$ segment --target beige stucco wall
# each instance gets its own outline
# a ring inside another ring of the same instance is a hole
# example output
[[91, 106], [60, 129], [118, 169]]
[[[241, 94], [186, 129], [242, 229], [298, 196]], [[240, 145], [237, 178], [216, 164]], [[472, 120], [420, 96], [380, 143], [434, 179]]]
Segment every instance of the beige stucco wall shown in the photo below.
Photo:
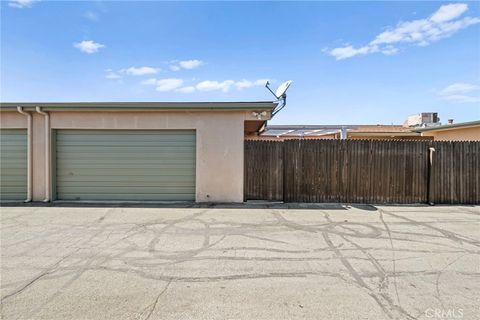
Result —
[[[250, 113], [242, 111], [202, 111], [194, 112], [184, 111], [108, 112], [80, 112], [59, 111], [51, 113], [51, 129], [192, 129], [196, 130], [197, 147], [196, 176], [196, 202], [243, 202], [243, 172], [244, 158], [243, 154], [244, 132], [244, 121], [252, 118]], [[38, 201], [43, 200], [45, 196], [45, 152], [44, 117], [37, 113], [33, 113], [33, 200]], [[26, 117], [14, 112], [1, 112], [0, 117], [0, 128], [27, 128]]]
[[428, 136], [433, 137], [434, 140], [462, 141], [480, 141], [480, 126], [474, 126], [476, 127], [471, 127], [461, 128], [463, 127], [448, 129], [450, 130], [428, 131], [422, 133], [422, 136]]
[[13, 129], [18, 128], [27, 128], [27, 117], [17, 112], [0, 112], [0, 128], [9, 128]]

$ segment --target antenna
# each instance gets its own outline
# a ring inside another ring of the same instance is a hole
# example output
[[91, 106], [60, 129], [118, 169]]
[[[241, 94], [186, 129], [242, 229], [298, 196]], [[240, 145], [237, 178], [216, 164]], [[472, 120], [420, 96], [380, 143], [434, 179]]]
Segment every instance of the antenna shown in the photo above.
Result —
[[286, 92], [290, 86], [293, 82], [292, 80], [289, 80], [284, 82], [279, 86], [275, 92], [273, 92], [269, 86], [270, 84], [268, 80], [265, 85], [265, 86], [272, 94], [277, 100], [281, 101], [281, 105], [280, 107], [275, 109], [272, 113], [272, 117], [282, 109], [285, 107], [286, 103], [286, 96], [287, 98]]
[[270, 83], [267, 79], [266, 85], [265, 83], [265, 86], [272, 94], [273, 95], [278, 99], [278, 98], [275, 94], [270, 88], [270, 86], [269, 88]]

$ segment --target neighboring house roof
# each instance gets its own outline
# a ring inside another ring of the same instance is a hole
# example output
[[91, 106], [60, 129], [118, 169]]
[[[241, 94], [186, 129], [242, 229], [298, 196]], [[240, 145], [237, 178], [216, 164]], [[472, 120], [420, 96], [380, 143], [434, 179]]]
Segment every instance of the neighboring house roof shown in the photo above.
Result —
[[404, 136], [413, 135], [419, 135], [418, 133], [412, 132], [410, 128], [407, 128], [400, 125], [269, 125], [262, 134], [264, 136], [288, 136], [301, 137], [305, 136], [312, 137], [326, 135], [336, 134], [340, 133], [342, 129], [346, 129], [349, 134], [356, 135], [400, 135]]
[[19, 102], [10, 102], [0, 103], [0, 111], [9, 111], [16, 110], [18, 105], [27, 109], [33, 109], [38, 106], [47, 111], [63, 110], [76, 111], [95, 111], [108, 110], [108, 111], [117, 110], [203, 110], [272, 110], [276, 108], [279, 103], [268, 101], [260, 101], [256, 102], [70, 102], [66, 103], [32, 102], [25, 103]]
[[464, 122], [453, 124], [451, 124], [436, 126], [421, 128], [413, 128], [411, 129], [417, 132], [423, 132], [442, 131], [456, 129], [474, 127], [480, 126], [480, 120], [475, 120], [477, 121]]
[[264, 136], [293, 136], [297, 137], [308, 136], [319, 136], [324, 135], [335, 134], [341, 131], [342, 127], [348, 128], [350, 126], [328, 125], [267, 125], [266, 130], [261, 134]]
[[358, 127], [346, 130], [350, 136], [394, 136], [398, 137], [413, 136], [419, 136], [420, 134], [411, 130], [411, 128], [405, 127], [401, 125], [359, 125]]
[[407, 132], [411, 132], [411, 128], [405, 127], [401, 125], [360, 125], [347, 131], [352, 132], [387, 132], [392, 133]]

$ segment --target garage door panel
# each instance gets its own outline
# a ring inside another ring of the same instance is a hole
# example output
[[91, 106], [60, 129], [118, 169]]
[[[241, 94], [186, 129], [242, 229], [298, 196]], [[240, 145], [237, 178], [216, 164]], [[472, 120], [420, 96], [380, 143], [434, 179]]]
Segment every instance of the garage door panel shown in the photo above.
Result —
[[[188, 175], [178, 176], [173, 180], [170, 175], [151, 175], [147, 176], [135, 175], [111, 175], [107, 178], [109, 182], [129, 182], [133, 183], [154, 182], [162, 183], [167, 182], [176, 183], [174, 182], [182, 183], [186, 182], [190, 184], [194, 182], [192, 175]], [[59, 175], [57, 178], [57, 182], [60, 183], [73, 182], [71, 183], [80, 182], [89, 182], [93, 183], [98, 182], [106, 182], [105, 177], [100, 175], [86, 175], [78, 176]]]
[[[133, 201], [192, 201], [192, 197], [191, 194], [156, 194], [158, 193], [150, 194], [130, 194], [110, 194], [88, 193], [78, 194], [80, 193], [69, 194], [63, 193], [59, 193], [57, 198], [64, 200], [88, 200], [99, 201], [103, 200], [126, 201], [124, 200]], [[105, 198], [108, 197], [108, 199]]]
[[188, 130], [184, 131], [174, 130], [153, 131], [87, 130], [58, 130], [56, 136], [56, 186], [58, 199], [75, 200], [195, 200], [195, 177], [196, 142], [195, 131]]
[[114, 194], [142, 194], [149, 193], [156, 194], [154, 193], [169, 194], [189, 194], [194, 192], [194, 188], [187, 186], [183, 187], [177, 186], [174, 187], [168, 186], [161, 187], [157, 186], [113, 186], [109, 185], [107, 192], [105, 186], [98, 186], [93, 184], [90, 186], [80, 186], [76, 185], [71, 187], [66, 186], [62, 187], [62, 192], [67, 193], [85, 193]]
[[96, 153], [92, 149], [91, 153], [72, 153], [58, 152], [57, 155], [62, 159], [105, 159], [109, 160], [117, 158], [126, 159], [130, 159], [134, 160], [139, 159], [147, 159], [154, 160], [158, 159], [173, 160], [191, 160], [196, 159], [194, 155], [183, 153], [151, 153], [147, 154], [137, 153], [112, 153], [108, 154], [100, 153]]
[[4, 180], [3, 178], [6, 177], [12, 177], [12, 179], [16, 178], [17, 179], [20, 181], [25, 177], [27, 176], [26, 172], [26, 168], [13, 168], [5, 169], [2, 166], [2, 181]]
[[[128, 143], [140, 141], [146, 144], [154, 144], [152, 145], [167, 143], [190, 143], [195, 142], [195, 136], [193, 136], [188, 133], [183, 134], [179, 131], [177, 131], [174, 137], [170, 133], [164, 134], [156, 132], [152, 132], [139, 130], [139, 132], [134, 134], [117, 132], [119, 133], [110, 133], [106, 134], [99, 131], [92, 131], [92, 133], [79, 132], [83, 130], [73, 130], [76, 132], [65, 134], [57, 140], [60, 141], [79, 142], [81, 145], [87, 142], [91, 142], [95, 145], [98, 143], [111, 143], [114, 145], [118, 145], [118, 136], [122, 136], [122, 142]], [[169, 130], [173, 132], [177, 130]]]
[[[160, 189], [164, 188], [168, 188], [175, 189], [175, 188], [191, 190], [191, 181], [179, 182], [172, 182], [168, 181], [160, 182], [152, 181], [154, 182], [141, 182], [133, 181], [135, 182], [123, 181], [99, 181], [95, 182], [85, 181], [69, 181], [65, 182], [59, 182], [58, 186], [60, 186], [64, 192], [67, 188], [79, 188], [79, 190], [82, 188], [103, 188], [110, 187], [112, 188], [111, 190], [118, 190], [114, 188], [127, 187], [136, 188], [140, 188], [144, 187], [153, 189], [156, 188]], [[111, 187], [113, 182], [116, 187]]]
[[[5, 193], [12, 194], [22, 194], [21, 200], [22, 199], [26, 198], [23, 195], [24, 191], [25, 193], [25, 187], [22, 185], [19, 186], [14, 184], [15, 185], [8, 185], [7, 183], [6, 187], [8, 187], [8, 192]], [[2, 184], [2, 188], [4, 187]]]
[[87, 137], [92, 135], [111, 136], [127, 136], [129, 137], [142, 136], [141, 140], [143, 140], [143, 137], [154, 136], [158, 136], [158, 133], [161, 132], [162, 137], [169, 136], [187, 136], [191, 137], [195, 130], [179, 130], [175, 129], [167, 130], [145, 130], [141, 129], [129, 130], [122, 130], [116, 129], [110, 130], [98, 129], [100, 130], [70, 129], [60, 130], [58, 131], [63, 131], [61, 136], [75, 136], [82, 135]]
[[[90, 169], [88, 170], [95, 169], [120, 169], [125, 170], [134, 169], [138, 168], [139, 164], [123, 163], [125, 164], [94, 163], [87, 163], [83, 164], [81, 163], [78, 163], [71, 165], [71, 168], [78, 169]], [[147, 169], [153, 170], [166, 169], [173, 169], [190, 170], [194, 164], [192, 160], [189, 164], [173, 164], [175, 163], [167, 164], [141, 164], [142, 168]], [[64, 166], [66, 164], [61, 164]]]
[[27, 130], [23, 129], [2, 129], [0, 132], [0, 200], [21, 200], [26, 199], [27, 193]]
[[[59, 141], [58, 145], [65, 146], [86, 146], [99, 147], [103, 146], [116, 147], [121, 147], [125, 146], [132, 147], [138, 147], [138, 141], [100, 141], [102, 140], [94, 141], [70, 141], [66, 140], [64, 141]], [[162, 146], [166, 147], [171, 146], [186, 146], [186, 147], [195, 145], [195, 141], [166, 141], [162, 142], [154, 141], [142, 141], [142, 146], [150, 147], [153, 146]]]
[[[160, 153], [152, 151], [152, 147], [147, 147], [135, 145], [129, 146], [118, 146], [114, 147], [110, 146], [68, 146], [62, 147], [62, 152], [67, 153], [78, 154], [82, 154], [85, 152], [94, 151], [97, 153], [117, 153], [124, 154], [132, 151], [140, 153], [143, 155], [157, 155]], [[185, 153], [186, 154], [191, 155], [191, 150], [194, 145], [188, 146], [181, 146], [179, 145], [175, 146], [161, 146], [162, 153], [167, 152], [177, 154]]]
[[134, 163], [129, 159], [78, 159], [76, 158], [67, 160], [58, 158], [57, 160], [57, 164], [64, 165], [68, 164], [73, 166], [74, 165], [79, 167], [99, 164], [99, 168], [106, 165], [110, 165], [114, 166], [119, 165], [126, 165], [135, 167], [147, 165], [159, 166], [164, 165], [173, 165], [177, 164], [186, 165], [190, 166], [195, 165], [195, 158], [189, 159], [154, 159], [153, 161], [148, 159], [136, 159]]
[[[1, 131], [5, 132], [0, 138], [0, 142], [4, 145], [20, 145], [27, 146], [26, 135], [26, 130], [20, 129], [19, 128], [17, 133], [13, 132], [13, 131], [18, 129], [6, 130], [8, 129], [1, 129]], [[24, 132], [19, 132], [22, 131]]]
[[[63, 169], [61, 168], [57, 169], [57, 173], [58, 177], [70, 177], [73, 181], [78, 175], [78, 177], [90, 175], [94, 175], [102, 177], [117, 176], [123, 176], [127, 177], [132, 176], [137, 176], [150, 177], [148, 176], [168, 177], [172, 180], [176, 177], [187, 176], [191, 177], [195, 172], [195, 170], [190, 168], [188, 169], [152, 169], [147, 170], [144, 168], [138, 168], [133, 169], [118, 169], [114, 168], [108, 169], [104, 168], [98, 169], [90, 169], [92, 168], [85, 169], [67, 168]], [[152, 171], [152, 174], [146, 174], [146, 171]], [[161, 173], [163, 170], [164, 174]]]
[[18, 155], [25, 155], [27, 151], [27, 147], [25, 146], [13, 146], [15, 145], [10, 146], [8, 145], [2, 144], [2, 150], [1, 148], [2, 153], [0, 156], [2, 158], [15, 156], [18, 160], [19, 159]]
[[[25, 184], [22, 180], [24, 179], [19, 180], [16, 176], [2, 176], [1, 186], [4, 187], [8, 186], [23, 187], [25, 186]], [[25, 175], [21, 177], [27, 179], [27, 175]]]
[[122, 134], [120, 133], [104, 134], [100, 132], [96, 132], [93, 134], [87, 134], [79, 132], [74, 134], [66, 134], [57, 141], [64, 141], [87, 142], [89, 141], [94, 142], [103, 141], [115, 143], [119, 140], [117, 140], [118, 135], [126, 143], [137, 141], [140, 141], [148, 143], [178, 142], [195, 142], [195, 137], [188, 134], [184, 135], [178, 133], [170, 134], [165, 134], [160, 137], [156, 134], [150, 135], [140, 130], [138, 134], [128, 134], [130, 133]]
[[22, 152], [27, 152], [27, 146], [25, 145], [18, 145], [17, 142], [10, 141], [12, 142], [8, 143], [3, 143], [2, 141], [2, 151]]
[[11, 172], [9, 171], [12, 169], [25, 169], [27, 166], [27, 161], [25, 160], [26, 161], [21, 160], [9, 163], [8, 163], [2, 158], [0, 158], [0, 166], [1, 170], [4, 170], [5, 168], [5, 173]]

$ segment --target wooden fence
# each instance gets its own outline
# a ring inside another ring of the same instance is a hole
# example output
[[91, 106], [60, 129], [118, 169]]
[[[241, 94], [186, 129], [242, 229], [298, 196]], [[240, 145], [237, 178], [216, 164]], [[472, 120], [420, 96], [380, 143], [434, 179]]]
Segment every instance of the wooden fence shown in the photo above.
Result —
[[284, 151], [283, 142], [265, 142], [261, 141], [257, 142], [250, 141], [246, 141], [244, 150], [245, 158], [245, 180], [245, 186], [244, 190], [246, 199], [253, 200], [262, 200], [283, 201], [283, 176], [284, 172], [283, 165], [283, 153]]
[[[367, 203], [480, 203], [480, 142], [391, 141], [385, 140], [287, 140], [283, 142], [259, 141], [245, 141], [245, 200], [258, 199], [291, 202], [344, 202]], [[430, 163], [430, 148], [435, 148]]]
[[430, 200], [435, 203], [458, 204], [480, 204], [480, 142], [432, 142], [432, 147], [436, 150], [433, 154], [432, 177]]

